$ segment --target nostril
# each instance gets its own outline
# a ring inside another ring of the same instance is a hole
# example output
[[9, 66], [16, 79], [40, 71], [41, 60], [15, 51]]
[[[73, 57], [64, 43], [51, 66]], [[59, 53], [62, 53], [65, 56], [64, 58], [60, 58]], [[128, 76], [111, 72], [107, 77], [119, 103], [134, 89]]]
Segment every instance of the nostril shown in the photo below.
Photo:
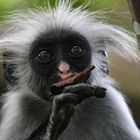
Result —
[[60, 71], [58, 68], [58, 72], [61, 74], [63, 74], [63, 71]]
[[68, 70], [64, 70], [60, 71], [58, 68], [58, 72], [61, 74], [66, 74], [70, 73], [70, 69]]

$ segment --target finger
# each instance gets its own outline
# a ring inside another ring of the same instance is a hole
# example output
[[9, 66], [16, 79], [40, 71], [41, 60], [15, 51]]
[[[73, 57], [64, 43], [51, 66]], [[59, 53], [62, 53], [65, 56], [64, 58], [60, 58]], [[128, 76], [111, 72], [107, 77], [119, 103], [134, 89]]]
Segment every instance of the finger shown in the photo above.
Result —
[[76, 101], [78, 97], [76, 94], [68, 93], [64, 93], [54, 96], [54, 102], [59, 103], [63, 103], [72, 102], [72, 103]]

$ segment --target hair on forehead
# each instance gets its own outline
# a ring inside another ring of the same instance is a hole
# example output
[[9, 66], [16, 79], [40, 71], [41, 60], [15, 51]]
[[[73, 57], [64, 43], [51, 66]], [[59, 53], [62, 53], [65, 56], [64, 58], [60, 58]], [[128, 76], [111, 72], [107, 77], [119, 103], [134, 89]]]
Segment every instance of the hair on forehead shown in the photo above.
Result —
[[112, 50], [122, 56], [126, 59], [131, 60], [131, 59], [138, 60], [139, 58], [138, 49], [137, 51], [137, 46], [134, 34], [129, 32], [122, 28], [118, 26], [112, 25], [101, 20], [106, 15], [101, 11], [92, 11], [85, 10], [84, 6], [81, 6], [77, 8], [73, 8], [73, 2], [69, 0], [65, 1], [66, 0], [59, 0], [61, 1], [56, 1], [55, 6], [51, 7], [49, 2], [46, 4], [48, 5], [46, 9], [38, 10], [33, 9], [35, 10], [30, 9], [23, 11], [15, 11], [12, 15], [10, 21], [12, 29], [12, 31], [5, 34], [1, 37], [0, 42], [0, 46], [3, 51], [10, 51], [25, 57], [28, 53], [30, 47], [33, 41], [36, 40], [39, 35], [49, 32], [54, 29], [63, 30], [68, 30], [76, 32], [84, 36], [88, 41], [93, 50], [97, 50], [99, 46], [97, 42], [104, 41], [105, 43], [106, 48], [112, 48]]

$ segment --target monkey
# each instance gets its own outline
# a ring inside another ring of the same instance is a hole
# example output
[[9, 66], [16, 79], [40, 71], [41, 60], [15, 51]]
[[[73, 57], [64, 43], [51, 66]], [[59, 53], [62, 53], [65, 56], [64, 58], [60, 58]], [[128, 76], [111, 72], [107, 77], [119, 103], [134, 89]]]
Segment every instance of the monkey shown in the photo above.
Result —
[[[8, 90], [1, 98], [2, 105], [0, 113], [0, 140], [83, 140], [140, 140], [140, 132], [132, 116], [125, 99], [121, 92], [120, 92], [114, 79], [109, 76], [108, 60], [107, 55], [107, 48], [111, 48], [116, 53], [125, 59], [139, 61], [139, 55], [136, 48], [136, 42], [132, 34], [120, 27], [103, 22], [100, 16], [100, 12], [90, 12], [81, 7], [79, 8], [72, 8], [72, 3], [70, 2], [59, 1], [54, 8], [49, 7], [48, 9], [43, 11], [29, 10], [22, 13], [16, 13], [11, 20], [14, 23], [13, 30], [0, 38], [0, 46], [4, 54], [4, 66], [5, 74]], [[61, 91], [61, 93], [52, 97], [50, 87], [52, 84], [59, 81], [70, 77], [83, 70], [90, 65], [94, 65], [95, 69], [91, 73], [90, 77], [85, 82], [67, 86]], [[96, 92], [99, 93], [105, 93], [105, 97], [100, 99], [94, 96]]]

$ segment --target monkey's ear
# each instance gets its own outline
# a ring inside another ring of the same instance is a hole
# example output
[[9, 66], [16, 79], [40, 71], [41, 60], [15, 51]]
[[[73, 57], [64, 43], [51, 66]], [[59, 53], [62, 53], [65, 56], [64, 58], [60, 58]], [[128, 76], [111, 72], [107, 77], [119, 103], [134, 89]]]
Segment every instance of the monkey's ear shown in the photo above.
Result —
[[[16, 86], [17, 79], [14, 75], [14, 73], [15, 65], [11, 63], [6, 62], [8, 61], [3, 61], [4, 75], [6, 86], [7, 89], [11, 89], [15, 84]], [[3, 55], [3, 59], [6, 60], [12, 56], [14, 54], [10, 52], [4, 52]]]
[[109, 69], [107, 59], [107, 52], [106, 54], [105, 50], [101, 49], [99, 50], [98, 51], [98, 52], [104, 59], [101, 60], [101, 64], [100, 68], [102, 72], [108, 75], [109, 73]]
[[109, 74], [109, 70], [107, 57], [106, 46], [104, 41], [102, 40], [98, 40], [98, 42], [97, 40], [95, 44], [97, 45], [97, 52], [99, 57], [97, 58], [100, 59], [100, 63], [99, 68], [102, 72], [108, 75]]

